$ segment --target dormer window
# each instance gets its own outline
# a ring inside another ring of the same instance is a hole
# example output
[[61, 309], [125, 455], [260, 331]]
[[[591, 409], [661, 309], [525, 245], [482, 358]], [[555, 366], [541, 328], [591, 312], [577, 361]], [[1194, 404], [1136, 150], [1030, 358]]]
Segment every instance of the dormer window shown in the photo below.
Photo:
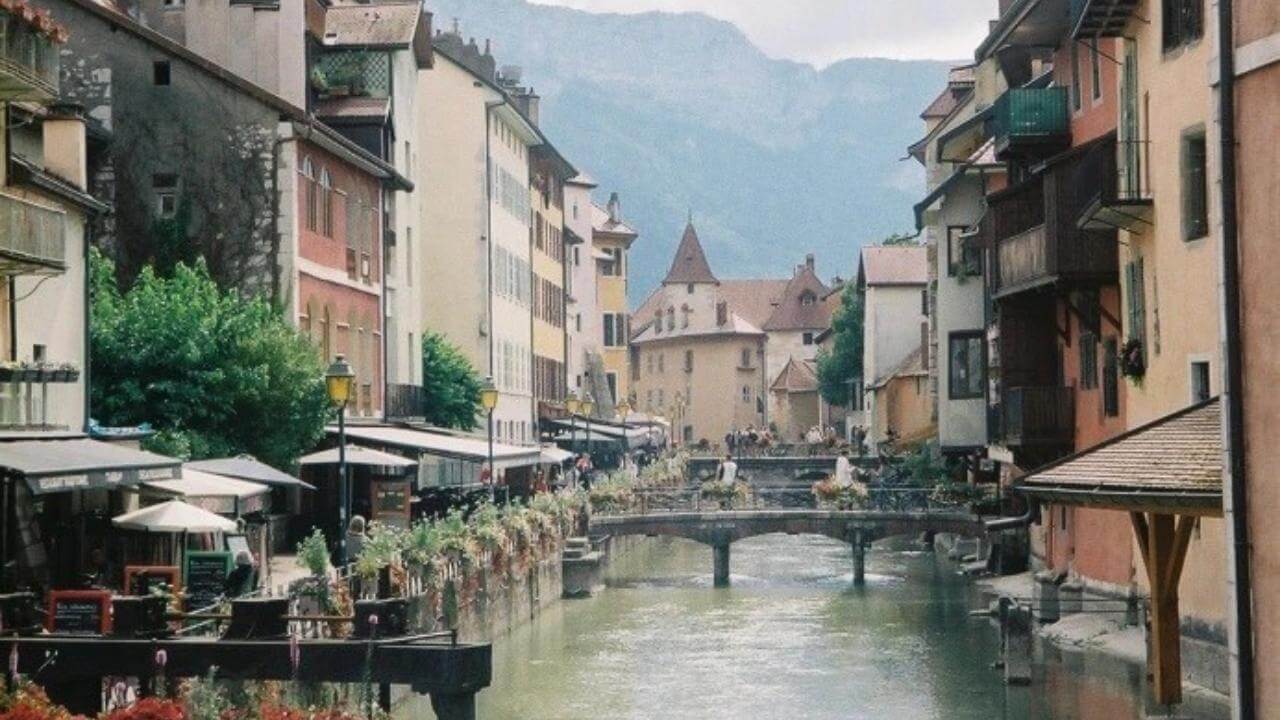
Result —
[[802, 292], [799, 299], [802, 306], [810, 306], [815, 304], [817, 300], [816, 294], [811, 291], [807, 290]]

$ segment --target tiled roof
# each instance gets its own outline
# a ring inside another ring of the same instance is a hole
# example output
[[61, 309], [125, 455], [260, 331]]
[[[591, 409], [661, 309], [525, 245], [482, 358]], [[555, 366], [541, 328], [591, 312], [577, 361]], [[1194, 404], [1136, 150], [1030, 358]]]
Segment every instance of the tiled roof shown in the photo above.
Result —
[[407, 45], [413, 41], [421, 9], [418, 2], [381, 2], [366, 4], [360, 3], [332, 5], [325, 11], [325, 30], [324, 45], [329, 46], [357, 45], [374, 46], [396, 46]]
[[919, 116], [923, 119], [947, 117], [956, 106], [958, 98], [956, 94], [949, 85], [941, 91], [941, 92]]
[[885, 246], [866, 246], [862, 247], [859, 271], [859, 282], [867, 286], [880, 285], [925, 285], [928, 281], [928, 268], [927, 247], [912, 245], [889, 245]]
[[871, 388], [879, 388], [884, 386], [893, 379], [899, 377], [909, 377], [927, 375], [927, 371], [923, 363], [923, 347], [917, 347], [894, 367], [874, 382]]
[[695, 283], [713, 283], [717, 280], [710, 267], [694, 227], [691, 222], [687, 224], [669, 270], [663, 281], [664, 284]]
[[1220, 401], [1215, 398], [1161, 418], [1056, 462], [1031, 472], [1021, 480], [1018, 486], [1032, 492], [1065, 489], [1078, 493], [1128, 493], [1132, 495], [1168, 493], [1203, 494], [1211, 505], [1215, 496], [1219, 504], [1223, 478]]
[[719, 292], [721, 299], [727, 303], [731, 313], [739, 315], [757, 327], [763, 327], [770, 317], [788, 281], [779, 279], [720, 280]]
[[[787, 283], [773, 310], [763, 327], [767, 331], [824, 329], [830, 325], [832, 306], [819, 300], [829, 294], [829, 288], [818, 278], [813, 269], [807, 263], [798, 267], [794, 276]], [[812, 301], [807, 304], [801, 301], [806, 292], [812, 295]]]
[[807, 392], [815, 392], [818, 388], [818, 382], [816, 362], [812, 360], [799, 360], [791, 357], [786, 365], [771, 385], [771, 391], [792, 393]]

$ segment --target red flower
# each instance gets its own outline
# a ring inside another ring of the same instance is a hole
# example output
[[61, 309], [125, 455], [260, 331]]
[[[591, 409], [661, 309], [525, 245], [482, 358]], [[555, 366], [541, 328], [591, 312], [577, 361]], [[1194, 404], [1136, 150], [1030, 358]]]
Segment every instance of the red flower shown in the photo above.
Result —
[[126, 708], [118, 709], [105, 716], [105, 720], [185, 720], [185, 711], [182, 705], [172, 700], [153, 698], [145, 698]]

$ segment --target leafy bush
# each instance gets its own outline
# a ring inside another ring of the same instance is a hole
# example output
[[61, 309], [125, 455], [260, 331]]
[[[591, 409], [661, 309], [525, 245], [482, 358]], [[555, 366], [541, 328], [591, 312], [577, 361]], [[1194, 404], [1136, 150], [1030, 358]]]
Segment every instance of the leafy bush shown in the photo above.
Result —
[[619, 475], [607, 477], [604, 481], [593, 484], [588, 494], [589, 503], [593, 512], [607, 513], [625, 511], [634, 505], [635, 499], [631, 481]]
[[317, 527], [308, 537], [298, 543], [296, 550], [296, 561], [299, 567], [306, 568], [312, 577], [324, 576], [330, 568], [328, 548], [324, 533]]

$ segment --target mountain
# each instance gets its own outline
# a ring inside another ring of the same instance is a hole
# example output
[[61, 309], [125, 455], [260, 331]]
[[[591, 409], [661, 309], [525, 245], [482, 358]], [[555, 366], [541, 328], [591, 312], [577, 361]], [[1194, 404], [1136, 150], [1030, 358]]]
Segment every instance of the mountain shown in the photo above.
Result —
[[437, 28], [451, 27], [456, 19], [463, 37], [491, 41], [498, 66], [521, 65], [524, 81], [541, 95], [541, 125], [564, 156], [600, 183], [597, 200], [603, 203], [610, 191], [619, 191], [625, 219], [641, 233], [631, 255], [631, 300], [637, 304], [663, 277], [690, 211], [713, 267], [720, 277], [786, 276], [807, 252], [816, 252], [822, 275], [853, 276], [859, 246], [912, 228], [911, 206], [924, 195], [922, 169], [913, 161], [902, 161], [906, 147], [924, 132], [918, 114], [943, 87], [949, 63], [851, 58], [819, 70], [805, 64], [767, 57], [732, 24], [695, 13], [598, 14], [513, 0], [427, 0]]

